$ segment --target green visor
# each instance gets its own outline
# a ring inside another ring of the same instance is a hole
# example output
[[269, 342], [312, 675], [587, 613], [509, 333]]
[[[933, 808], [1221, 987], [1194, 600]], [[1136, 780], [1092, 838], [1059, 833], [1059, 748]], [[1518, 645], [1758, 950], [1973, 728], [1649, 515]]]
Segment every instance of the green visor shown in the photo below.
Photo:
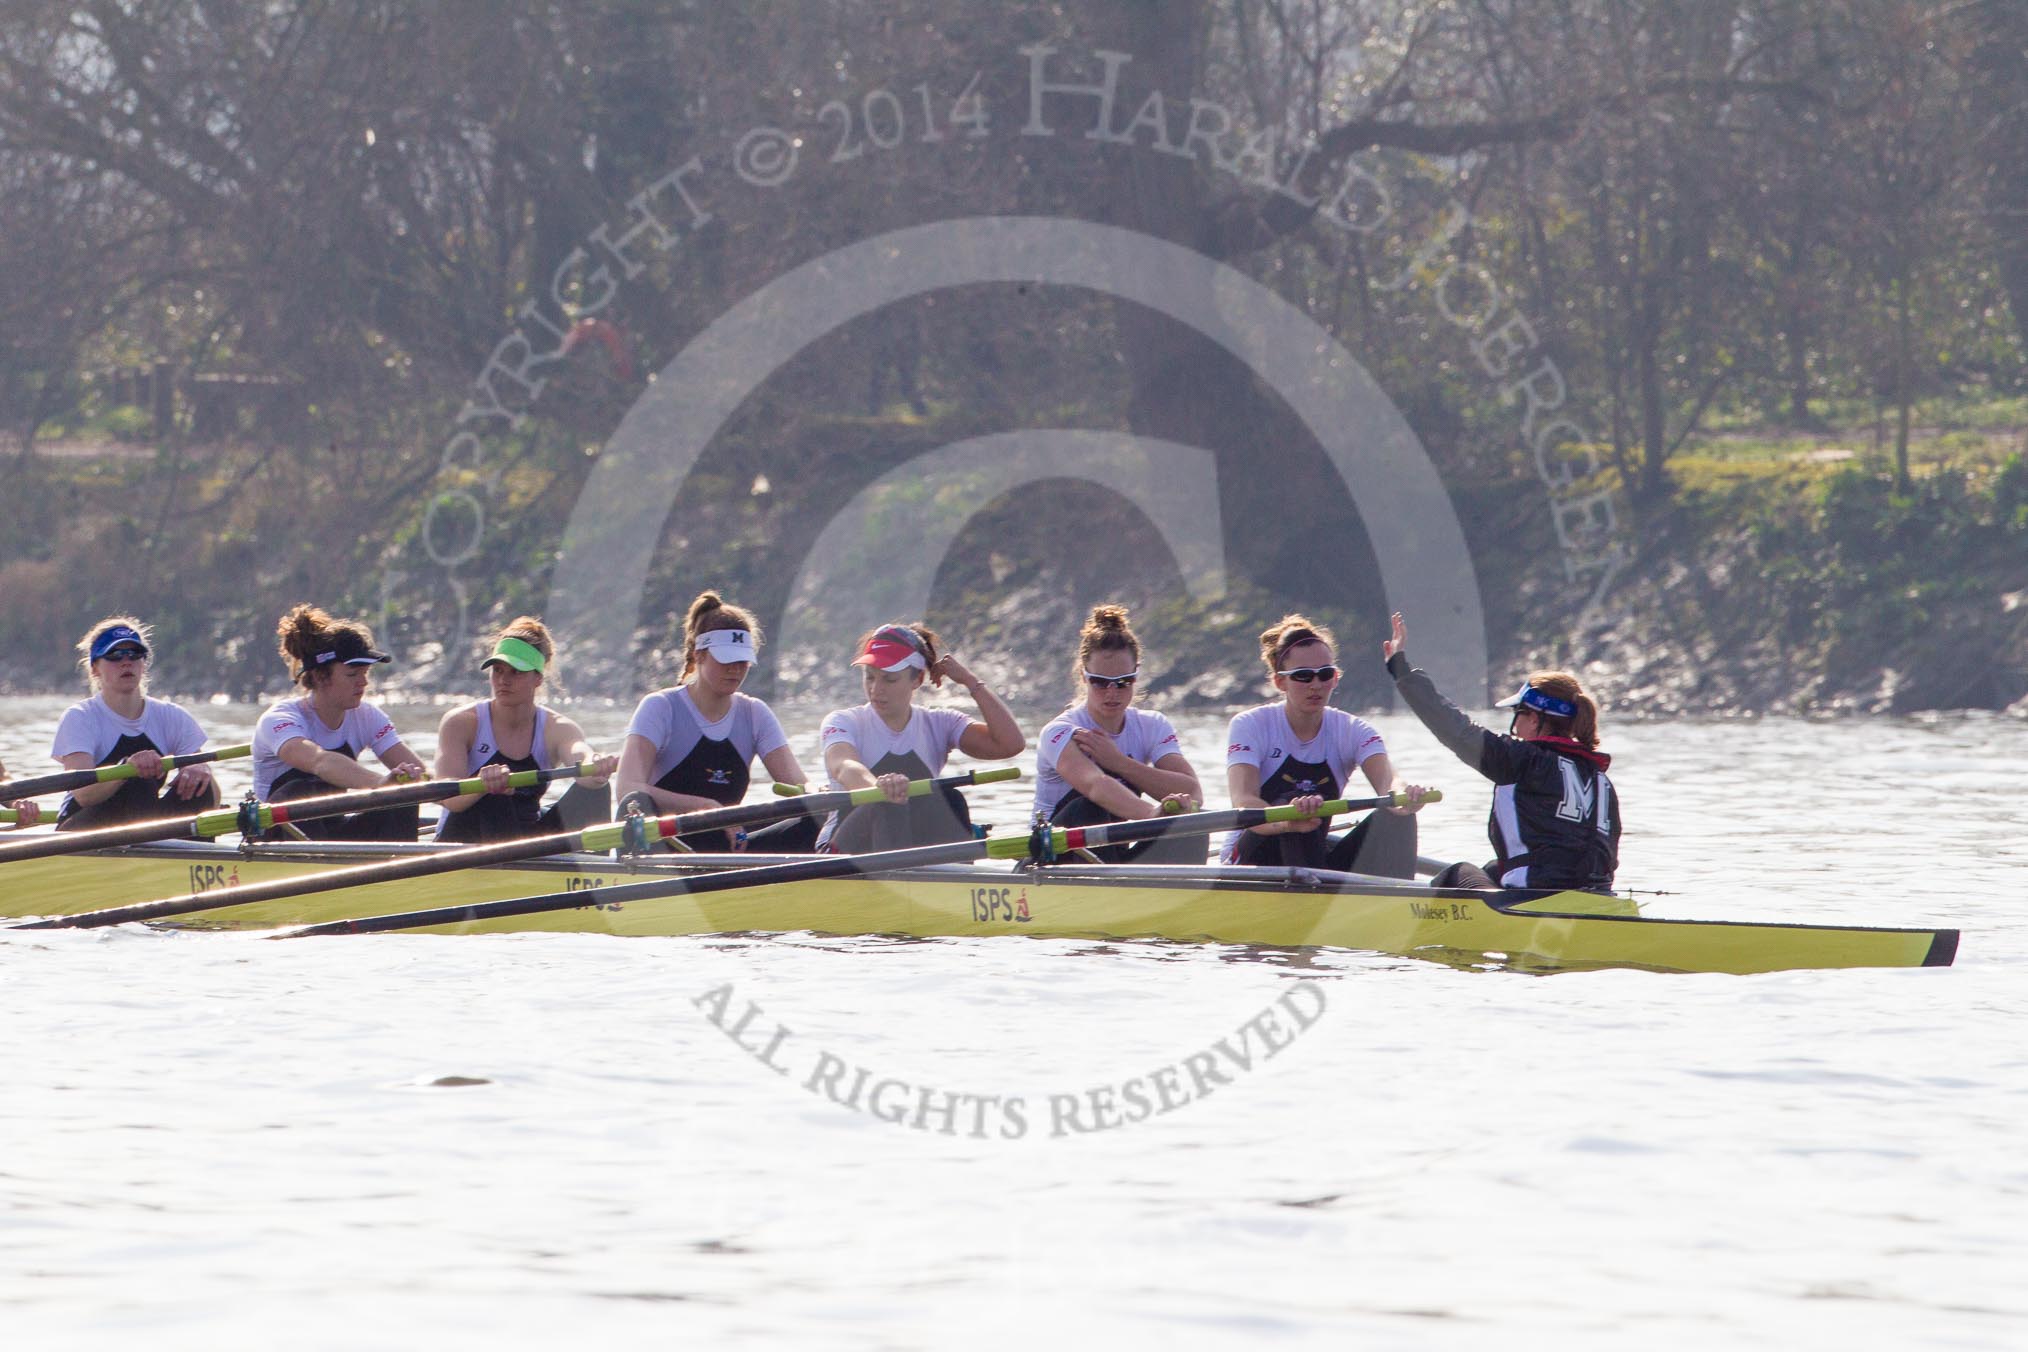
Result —
[[507, 637], [500, 640], [492, 653], [480, 664], [482, 672], [494, 662], [502, 662], [519, 671], [543, 671], [546, 662], [539, 649], [525, 640], [515, 637]]

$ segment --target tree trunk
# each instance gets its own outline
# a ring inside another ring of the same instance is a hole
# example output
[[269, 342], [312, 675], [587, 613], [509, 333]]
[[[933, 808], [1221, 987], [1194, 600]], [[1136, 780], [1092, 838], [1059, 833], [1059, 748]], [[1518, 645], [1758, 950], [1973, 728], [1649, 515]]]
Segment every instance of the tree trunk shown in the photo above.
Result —
[[1909, 459], [1909, 445], [1912, 393], [1911, 369], [1912, 325], [1909, 280], [1905, 274], [1896, 280], [1897, 312], [1897, 328], [1895, 348], [1895, 383], [1898, 406], [1895, 454], [1897, 493], [1908, 494], [1912, 487]]
[[1789, 394], [1788, 422], [1796, 429], [1819, 430], [1825, 425], [1810, 409], [1811, 383], [1808, 362], [1809, 348], [1816, 326], [1808, 313], [1817, 280], [1809, 275], [1809, 233], [1815, 210], [1814, 195], [1805, 189], [1800, 196], [1787, 245], [1786, 272], [1783, 282], [1785, 349]]
[[1661, 336], [1655, 282], [1648, 280], [1642, 283], [1635, 342], [1640, 410], [1640, 434], [1643, 451], [1639, 496], [1651, 502], [1665, 496], [1669, 485], [1665, 465], [1667, 452], [1666, 429], [1666, 397], [1658, 350]]

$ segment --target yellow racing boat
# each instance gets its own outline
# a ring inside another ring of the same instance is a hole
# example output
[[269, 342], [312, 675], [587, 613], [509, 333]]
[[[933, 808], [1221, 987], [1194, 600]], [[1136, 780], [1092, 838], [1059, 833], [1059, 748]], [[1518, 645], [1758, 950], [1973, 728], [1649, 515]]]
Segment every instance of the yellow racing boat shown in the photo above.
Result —
[[[1518, 894], [1447, 890], [1360, 875], [1282, 868], [1107, 866], [1062, 862], [1040, 869], [993, 863], [939, 865], [692, 894], [602, 898], [617, 886], [785, 862], [762, 857], [566, 854], [185, 913], [171, 923], [213, 929], [257, 929], [316, 924], [407, 910], [478, 907], [514, 898], [581, 892], [582, 903], [532, 913], [452, 920], [414, 932], [490, 934], [536, 931], [665, 936], [792, 931], [932, 937], [1038, 936], [1294, 947], [1330, 946], [1532, 971], [1627, 967], [1662, 971], [1748, 973], [1801, 968], [1939, 966], [1953, 962], [1957, 930], [1701, 920], [1646, 916], [1628, 899], [1581, 892]], [[146, 899], [184, 897], [199, 905], [205, 893], [441, 852], [446, 845], [263, 844], [246, 849], [189, 841], [174, 841], [17, 862], [0, 869], [0, 917], [64, 917]]]

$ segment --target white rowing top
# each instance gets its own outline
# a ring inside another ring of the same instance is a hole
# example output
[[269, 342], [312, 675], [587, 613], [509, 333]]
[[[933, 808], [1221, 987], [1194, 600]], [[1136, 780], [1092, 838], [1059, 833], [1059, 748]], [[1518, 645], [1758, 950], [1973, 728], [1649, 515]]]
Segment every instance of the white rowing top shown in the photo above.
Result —
[[[1279, 700], [1240, 712], [1229, 722], [1226, 766], [1253, 765], [1263, 785], [1289, 760], [1325, 765], [1343, 793], [1349, 786], [1353, 770], [1374, 756], [1387, 751], [1379, 731], [1364, 720], [1336, 708], [1326, 708], [1316, 737], [1299, 742], [1288, 719], [1286, 702]], [[1232, 863], [1241, 832], [1227, 835], [1220, 858]], [[1330, 785], [1320, 783], [1308, 791], [1330, 796]]]
[[[1081, 702], [1046, 725], [1038, 738], [1034, 811], [1046, 820], [1073, 788], [1056, 770], [1058, 758], [1079, 727], [1112, 737], [1097, 726]], [[1130, 706], [1125, 712], [1124, 728], [1113, 739], [1119, 750], [1131, 760], [1152, 766], [1170, 754], [1180, 754], [1180, 742], [1174, 727], [1164, 715]]]
[[348, 711], [335, 729], [325, 724], [315, 711], [309, 695], [279, 702], [262, 714], [253, 737], [254, 793], [257, 799], [266, 801], [276, 780], [293, 767], [279, 757], [280, 749], [292, 740], [305, 739], [324, 750], [344, 750], [356, 757], [369, 750], [378, 758], [402, 740], [389, 717], [369, 702]]
[[642, 736], [656, 748], [656, 759], [647, 781], [656, 784], [689, 756], [701, 740], [728, 742], [746, 763], [789, 744], [779, 721], [763, 700], [735, 691], [728, 713], [717, 722], [705, 723], [687, 686], [652, 692], [639, 703], [626, 731], [628, 736]]
[[[60, 763], [65, 756], [86, 752], [95, 766], [102, 765], [121, 739], [128, 736], [144, 736], [164, 756], [187, 756], [202, 750], [208, 738], [192, 715], [181, 707], [162, 700], [145, 698], [140, 718], [128, 720], [110, 708], [99, 693], [66, 709], [59, 722], [50, 755]], [[62, 803], [66, 808], [73, 800], [68, 793]]]

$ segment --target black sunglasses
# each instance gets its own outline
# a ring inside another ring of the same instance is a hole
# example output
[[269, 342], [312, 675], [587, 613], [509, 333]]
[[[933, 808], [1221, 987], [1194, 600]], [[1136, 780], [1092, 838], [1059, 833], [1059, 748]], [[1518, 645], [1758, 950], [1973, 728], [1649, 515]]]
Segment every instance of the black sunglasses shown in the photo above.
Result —
[[104, 654], [102, 660], [117, 662], [143, 662], [148, 660], [148, 653], [144, 650], [131, 647], [117, 647]]
[[1084, 679], [1092, 687], [1098, 689], [1124, 689], [1132, 687], [1138, 679], [1138, 670], [1116, 677], [1111, 677], [1094, 674], [1088, 671], [1084, 672]]
[[1300, 683], [1308, 684], [1317, 681], [1329, 681], [1334, 679], [1340, 674], [1340, 668], [1334, 664], [1315, 667], [1288, 669], [1277, 673]]

